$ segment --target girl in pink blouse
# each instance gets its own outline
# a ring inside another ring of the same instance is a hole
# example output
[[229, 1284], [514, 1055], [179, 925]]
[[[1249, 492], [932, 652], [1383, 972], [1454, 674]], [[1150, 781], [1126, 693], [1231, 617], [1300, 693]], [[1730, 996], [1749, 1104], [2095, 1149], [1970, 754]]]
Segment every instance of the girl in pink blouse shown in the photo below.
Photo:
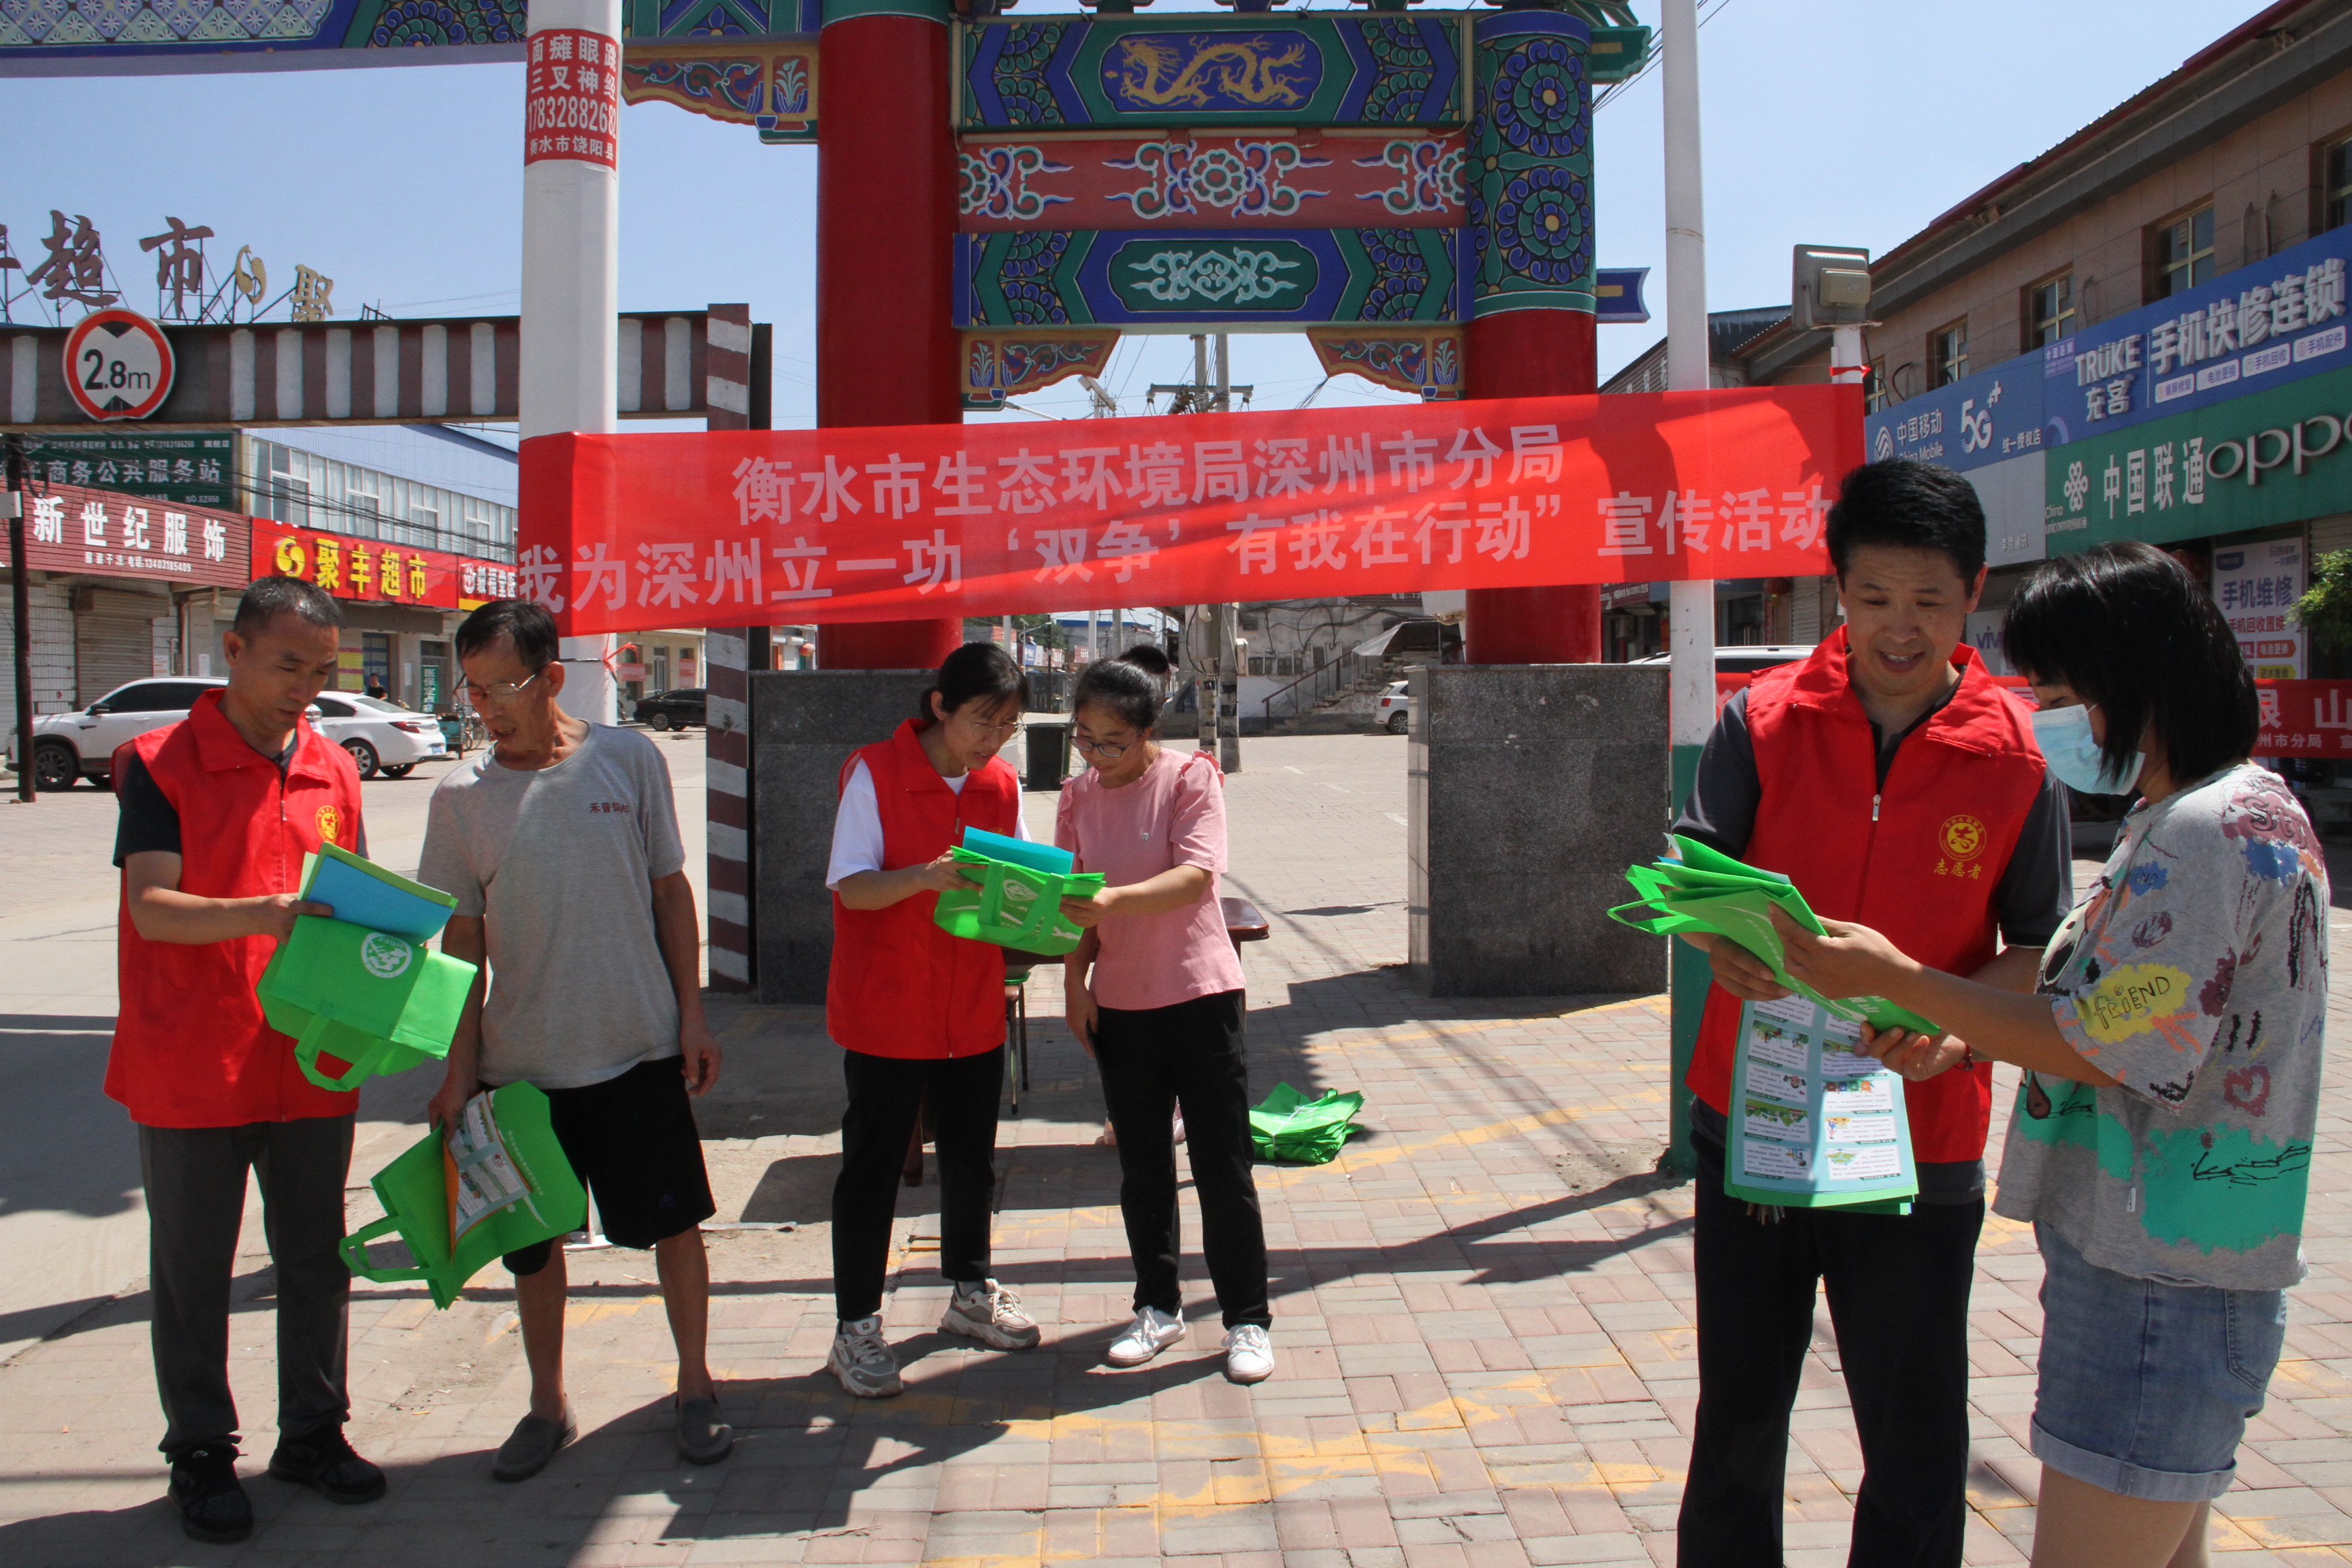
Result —
[[1065, 962], [1068, 1024], [1098, 1063], [1122, 1171], [1121, 1206], [1138, 1279], [1134, 1321], [1111, 1343], [1107, 1359], [1117, 1366], [1141, 1365], [1182, 1337], [1176, 1167], [1171, 1110], [1181, 1107], [1204, 1234], [1202, 1247], [1225, 1326], [1226, 1376], [1236, 1383], [1260, 1382], [1273, 1372], [1265, 1247], [1254, 1174], [1244, 1028], [1244, 977], [1216, 891], [1227, 858], [1222, 776], [1209, 753], [1167, 752], [1154, 739], [1171, 670], [1165, 655], [1148, 645], [1088, 668], [1075, 689], [1072, 743], [1092, 766], [1062, 790], [1055, 840], [1107, 883], [1093, 899], [1066, 898], [1064, 910], [1088, 933]]

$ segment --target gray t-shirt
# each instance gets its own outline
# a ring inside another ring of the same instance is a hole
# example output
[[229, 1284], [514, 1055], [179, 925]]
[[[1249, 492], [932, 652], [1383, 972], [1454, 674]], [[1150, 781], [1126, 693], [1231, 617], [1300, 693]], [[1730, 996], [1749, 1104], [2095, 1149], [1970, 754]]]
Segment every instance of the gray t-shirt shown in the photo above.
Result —
[[584, 1087], [615, 1078], [636, 1064], [678, 1055], [679, 1007], [655, 935], [651, 883], [683, 868], [684, 855], [666, 761], [654, 742], [633, 731], [593, 724], [572, 755], [547, 769], [521, 771], [499, 764], [491, 749], [442, 777], [432, 796], [418, 879], [456, 896], [457, 915], [485, 919], [490, 983], [483, 1019], [480, 1077], [487, 1085], [528, 1081], [544, 1089]]
[[2304, 1278], [2300, 1240], [2323, 1060], [2330, 895], [2323, 851], [2302, 808], [2279, 777], [2248, 763], [2219, 773], [2153, 806], [2136, 806], [2096, 887], [2046, 949], [2042, 986], [2068, 1045], [2120, 1085], [2108, 1089], [2028, 1072], [2011, 1121], [1994, 1209], [2004, 1216], [2049, 1223], [2092, 1264], [2135, 1278], [2242, 1289], [2283, 1289]]

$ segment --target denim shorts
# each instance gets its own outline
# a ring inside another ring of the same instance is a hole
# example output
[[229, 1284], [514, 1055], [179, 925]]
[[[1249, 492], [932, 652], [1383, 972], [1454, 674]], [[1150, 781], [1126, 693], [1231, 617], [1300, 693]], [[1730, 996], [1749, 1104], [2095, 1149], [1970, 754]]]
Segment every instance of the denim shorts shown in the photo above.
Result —
[[2063, 1474], [2123, 1496], [2155, 1501], [2206, 1501], [2221, 1496], [2235, 1475], [2235, 1456], [2248, 1419], [2260, 1412], [2283, 1345], [2285, 1309], [2284, 1290], [2240, 1290], [2139, 1279], [2093, 1265], [2051, 1226], [2037, 1222], [2036, 1234], [2046, 1272], [2041, 1296], [2044, 1319], [2031, 1447], [2037, 1458]]

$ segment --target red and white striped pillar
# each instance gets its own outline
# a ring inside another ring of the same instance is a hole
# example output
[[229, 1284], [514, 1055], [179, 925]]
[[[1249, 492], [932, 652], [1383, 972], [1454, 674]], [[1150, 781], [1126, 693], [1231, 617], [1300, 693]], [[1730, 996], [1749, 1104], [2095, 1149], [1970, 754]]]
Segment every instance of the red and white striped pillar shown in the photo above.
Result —
[[[754, 648], [764, 647], [767, 629], [763, 616], [760, 626], [708, 628], [704, 647], [704, 677], [708, 693], [706, 733], [707, 901], [709, 984], [712, 991], [750, 992], [753, 987], [752, 858], [750, 789], [751, 754], [748, 726], [748, 676]], [[711, 305], [708, 310], [707, 427], [712, 431], [752, 428], [752, 328], [749, 305]], [[713, 606], [714, 619], [730, 606]]]

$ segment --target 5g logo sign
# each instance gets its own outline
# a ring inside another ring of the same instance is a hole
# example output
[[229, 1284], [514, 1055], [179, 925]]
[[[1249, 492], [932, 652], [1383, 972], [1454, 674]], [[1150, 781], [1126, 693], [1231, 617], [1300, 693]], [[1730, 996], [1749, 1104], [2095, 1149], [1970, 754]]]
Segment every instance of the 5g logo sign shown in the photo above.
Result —
[[1961, 432], [1963, 453], [1971, 453], [1988, 449], [1992, 446], [1994, 437], [1990, 408], [1976, 409], [1974, 398], [1963, 400], [1958, 417]]

